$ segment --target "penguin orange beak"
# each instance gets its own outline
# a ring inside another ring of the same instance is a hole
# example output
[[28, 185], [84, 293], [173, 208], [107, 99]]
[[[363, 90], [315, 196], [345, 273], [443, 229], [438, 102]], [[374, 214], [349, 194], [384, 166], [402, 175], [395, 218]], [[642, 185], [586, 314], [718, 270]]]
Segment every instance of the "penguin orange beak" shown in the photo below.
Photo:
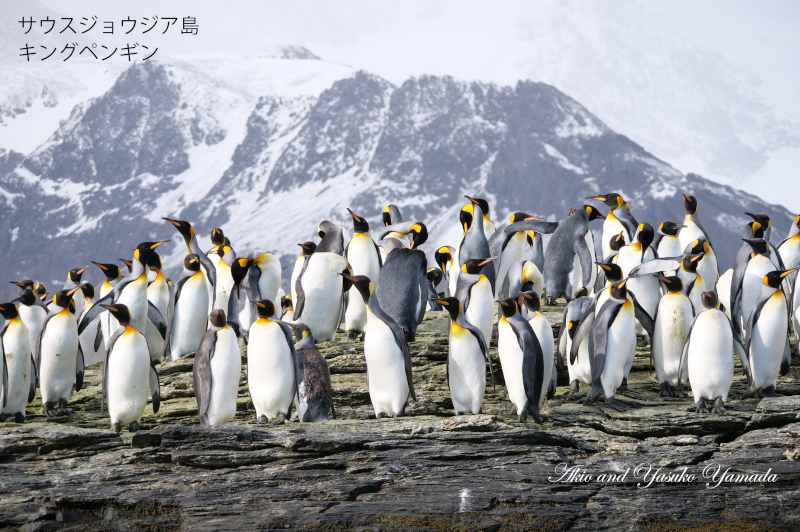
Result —
[[162, 245], [170, 241], [168, 238], [167, 240], [163, 240], [154, 244], [151, 246], [151, 250], [153, 250]]
[[667, 284], [669, 284], [670, 280], [664, 277], [658, 276], [657, 278], [661, 281]]
[[78, 276], [79, 275], [82, 275], [88, 268], [88, 266], [86, 266], [76, 272]]
[[344, 273], [340, 273], [341, 276], [354, 283], [358, 283], [358, 279], [350, 275]]
[[72, 296], [76, 291], [80, 289], [80, 287], [75, 287], [75, 288], [69, 291], [68, 294], [70, 296]]
[[788, 270], [784, 272], [780, 275], [782, 279], [783, 278], [784, 278], [799, 270], [800, 270], [800, 267], [797, 267], [790, 270]]
[[542, 217], [531, 216], [533, 217], [524, 218], [523, 221], [527, 221], [536, 220], [540, 219]]
[[100, 305], [103, 307], [112, 312], [116, 312], [115, 313], [119, 310], [110, 305]]
[[449, 305], [449, 303], [443, 299], [438, 298], [434, 298], [430, 301], [436, 302], [442, 305], [447, 306]]
[[522, 294], [522, 296], [526, 299], [532, 299], [532, 296], [529, 294]]
[[8, 283], [13, 284], [18, 286], [18, 287], [22, 288], [24, 287], [24, 283], [16, 281], [11, 281]]

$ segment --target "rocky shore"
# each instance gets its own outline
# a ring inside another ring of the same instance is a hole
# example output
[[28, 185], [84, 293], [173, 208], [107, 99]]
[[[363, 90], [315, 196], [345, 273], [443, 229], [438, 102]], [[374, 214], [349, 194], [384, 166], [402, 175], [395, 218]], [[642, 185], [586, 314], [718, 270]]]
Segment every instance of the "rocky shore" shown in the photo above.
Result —
[[[428, 313], [411, 348], [417, 397], [401, 419], [375, 420], [367, 392], [362, 344], [338, 335], [335, 342], [319, 345], [331, 369], [337, 420], [321, 423], [281, 425], [256, 425], [243, 371], [236, 422], [215, 428], [199, 427], [192, 385], [192, 358], [160, 365], [162, 408], [155, 416], [148, 405], [139, 433], [112, 433], [107, 415], [100, 416], [100, 366], [88, 366], [83, 390], [71, 398], [77, 415], [49, 420], [43, 415], [38, 393], [24, 425], [14, 425], [13, 417], [0, 424], [0, 530], [373, 530], [635, 530], [650, 531], [717, 530], [795, 530], [800, 528], [800, 363], [796, 354], [789, 374], [779, 379], [776, 397], [744, 399], [745, 381], [738, 364], [725, 415], [697, 415], [692, 399], [660, 398], [658, 385], [649, 370], [649, 348], [639, 348], [627, 390], [617, 395], [624, 408], [616, 411], [601, 401], [589, 408], [582, 405], [585, 387], [578, 402], [563, 401], [568, 382], [560, 380], [557, 396], [544, 404], [542, 425], [509, 423], [516, 417], [510, 402], [503, 399], [502, 375], [494, 344], [492, 350], [498, 384], [488, 388], [482, 416], [454, 416], [445, 379], [447, 320], [444, 313]], [[557, 330], [563, 306], [544, 308]], [[649, 477], [636, 466], [650, 463]]]

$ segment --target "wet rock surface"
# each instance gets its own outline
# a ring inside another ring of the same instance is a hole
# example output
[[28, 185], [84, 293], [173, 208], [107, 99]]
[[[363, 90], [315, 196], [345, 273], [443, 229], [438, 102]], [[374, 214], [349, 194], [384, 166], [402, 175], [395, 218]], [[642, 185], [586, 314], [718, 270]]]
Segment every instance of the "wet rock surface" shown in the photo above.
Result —
[[[148, 405], [139, 433], [112, 433], [107, 415], [100, 415], [100, 365], [87, 367], [85, 388], [71, 398], [77, 415], [49, 420], [42, 414], [39, 395], [29, 407], [25, 425], [15, 425], [12, 417], [0, 425], [0, 530], [247, 530], [266, 529], [365, 530], [728, 530], [793, 530], [800, 527], [800, 395], [797, 360], [788, 375], [779, 379], [776, 397], [744, 399], [745, 382], [738, 365], [725, 416], [695, 414], [692, 399], [659, 398], [655, 376], [649, 372], [649, 348], [640, 348], [619, 411], [601, 402], [591, 407], [582, 406], [586, 386], [577, 402], [564, 402], [567, 384], [561, 381], [556, 398], [545, 402], [542, 425], [510, 423], [516, 418], [512, 404], [503, 398], [502, 374], [494, 345], [492, 351], [498, 383], [495, 389], [488, 386], [483, 415], [454, 416], [445, 379], [447, 321], [443, 313], [428, 313], [411, 348], [418, 401], [410, 404], [405, 418], [376, 420], [369, 401], [361, 342], [351, 342], [339, 334], [335, 342], [319, 345], [331, 368], [337, 419], [310, 425], [293, 421], [284, 425], [256, 425], [243, 371], [236, 422], [221, 427], [199, 427], [189, 359], [160, 365], [162, 408], [155, 416]], [[674, 477], [641, 478], [640, 463]], [[750, 475], [752, 482], [735, 482], [733, 476], [713, 487], [724, 472]], [[561, 306], [544, 309], [554, 325], [560, 320]], [[718, 470], [717, 480], [702, 477]], [[559, 482], [566, 466], [573, 469]], [[775, 478], [756, 478], [768, 472]]]

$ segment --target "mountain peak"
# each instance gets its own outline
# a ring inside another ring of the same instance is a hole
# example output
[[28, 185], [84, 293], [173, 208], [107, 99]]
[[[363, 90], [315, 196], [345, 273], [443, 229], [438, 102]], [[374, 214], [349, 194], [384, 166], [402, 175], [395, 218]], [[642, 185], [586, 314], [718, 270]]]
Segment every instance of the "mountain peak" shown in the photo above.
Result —
[[295, 45], [276, 45], [258, 48], [249, 55], [255, 57], [282, 59], [317, 60], [322, 59], [303, 46]]

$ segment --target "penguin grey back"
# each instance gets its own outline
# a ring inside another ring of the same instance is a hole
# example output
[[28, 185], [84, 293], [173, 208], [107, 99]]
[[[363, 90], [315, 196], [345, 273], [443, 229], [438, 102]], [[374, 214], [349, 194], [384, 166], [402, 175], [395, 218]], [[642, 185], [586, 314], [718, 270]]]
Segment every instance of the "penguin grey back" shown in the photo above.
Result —
[[[476, 258], [485, 258], [491, 256], [490, 247], [483, 228], [483, 212], [479, 205], [473, 203], [473, 220], [469, 228], [462, 238], [459, 256], [459, 263], [463, 264], [466, 260]], [[495, 271], [494, 262], [489, 262], [483, 268], [481, 272], [489, 279], [493, 291], [495, 288]]]
[[332, 252], [344, 256], [345, 245], [344, 247], [343, 227], [326, 220], [321, 223], [319, 227], [324, 234], [319, 244], [317, 245], [316, 252]]
[[302, 384], [302, 391], [298, 390], [298, 393], [302, 393], [307, 403], [307, 409], [301, 422], [312, 422], [328, 420], [333, 407], [333, 392], [328, 365], [316, 346], [311, 345], [296, 350], [297, 368], [299, 379]]
[[423, 296], [427, 296], [428, 292], [426, 272], [427, 268], [427, 259], [422, 251], [402, 248], [392, 251], [387, 257], [379, 276], [376, 292], [376, 296], [381, 309], [399, 325], [405, 333], [408, 341], [413, 341], [419, 321], [420, 314], [425, 312], [425, 306], [419, 309]]
[[551, 305], [559, 296], [568, 296], [569, 275], [573, 268], [574, 256], [578, 253], [585, 284], [588, 284], [591, 274], [591, 268], [595, 267], [592, 261], [584, 235], [589, 231], [589, 222], [588, 215], [585, 209], [576, 209], [572, 215], [560, 222], [549, 240], [546, 250], [543, 276], [545, 280], [545, 290], [547, 302]]

